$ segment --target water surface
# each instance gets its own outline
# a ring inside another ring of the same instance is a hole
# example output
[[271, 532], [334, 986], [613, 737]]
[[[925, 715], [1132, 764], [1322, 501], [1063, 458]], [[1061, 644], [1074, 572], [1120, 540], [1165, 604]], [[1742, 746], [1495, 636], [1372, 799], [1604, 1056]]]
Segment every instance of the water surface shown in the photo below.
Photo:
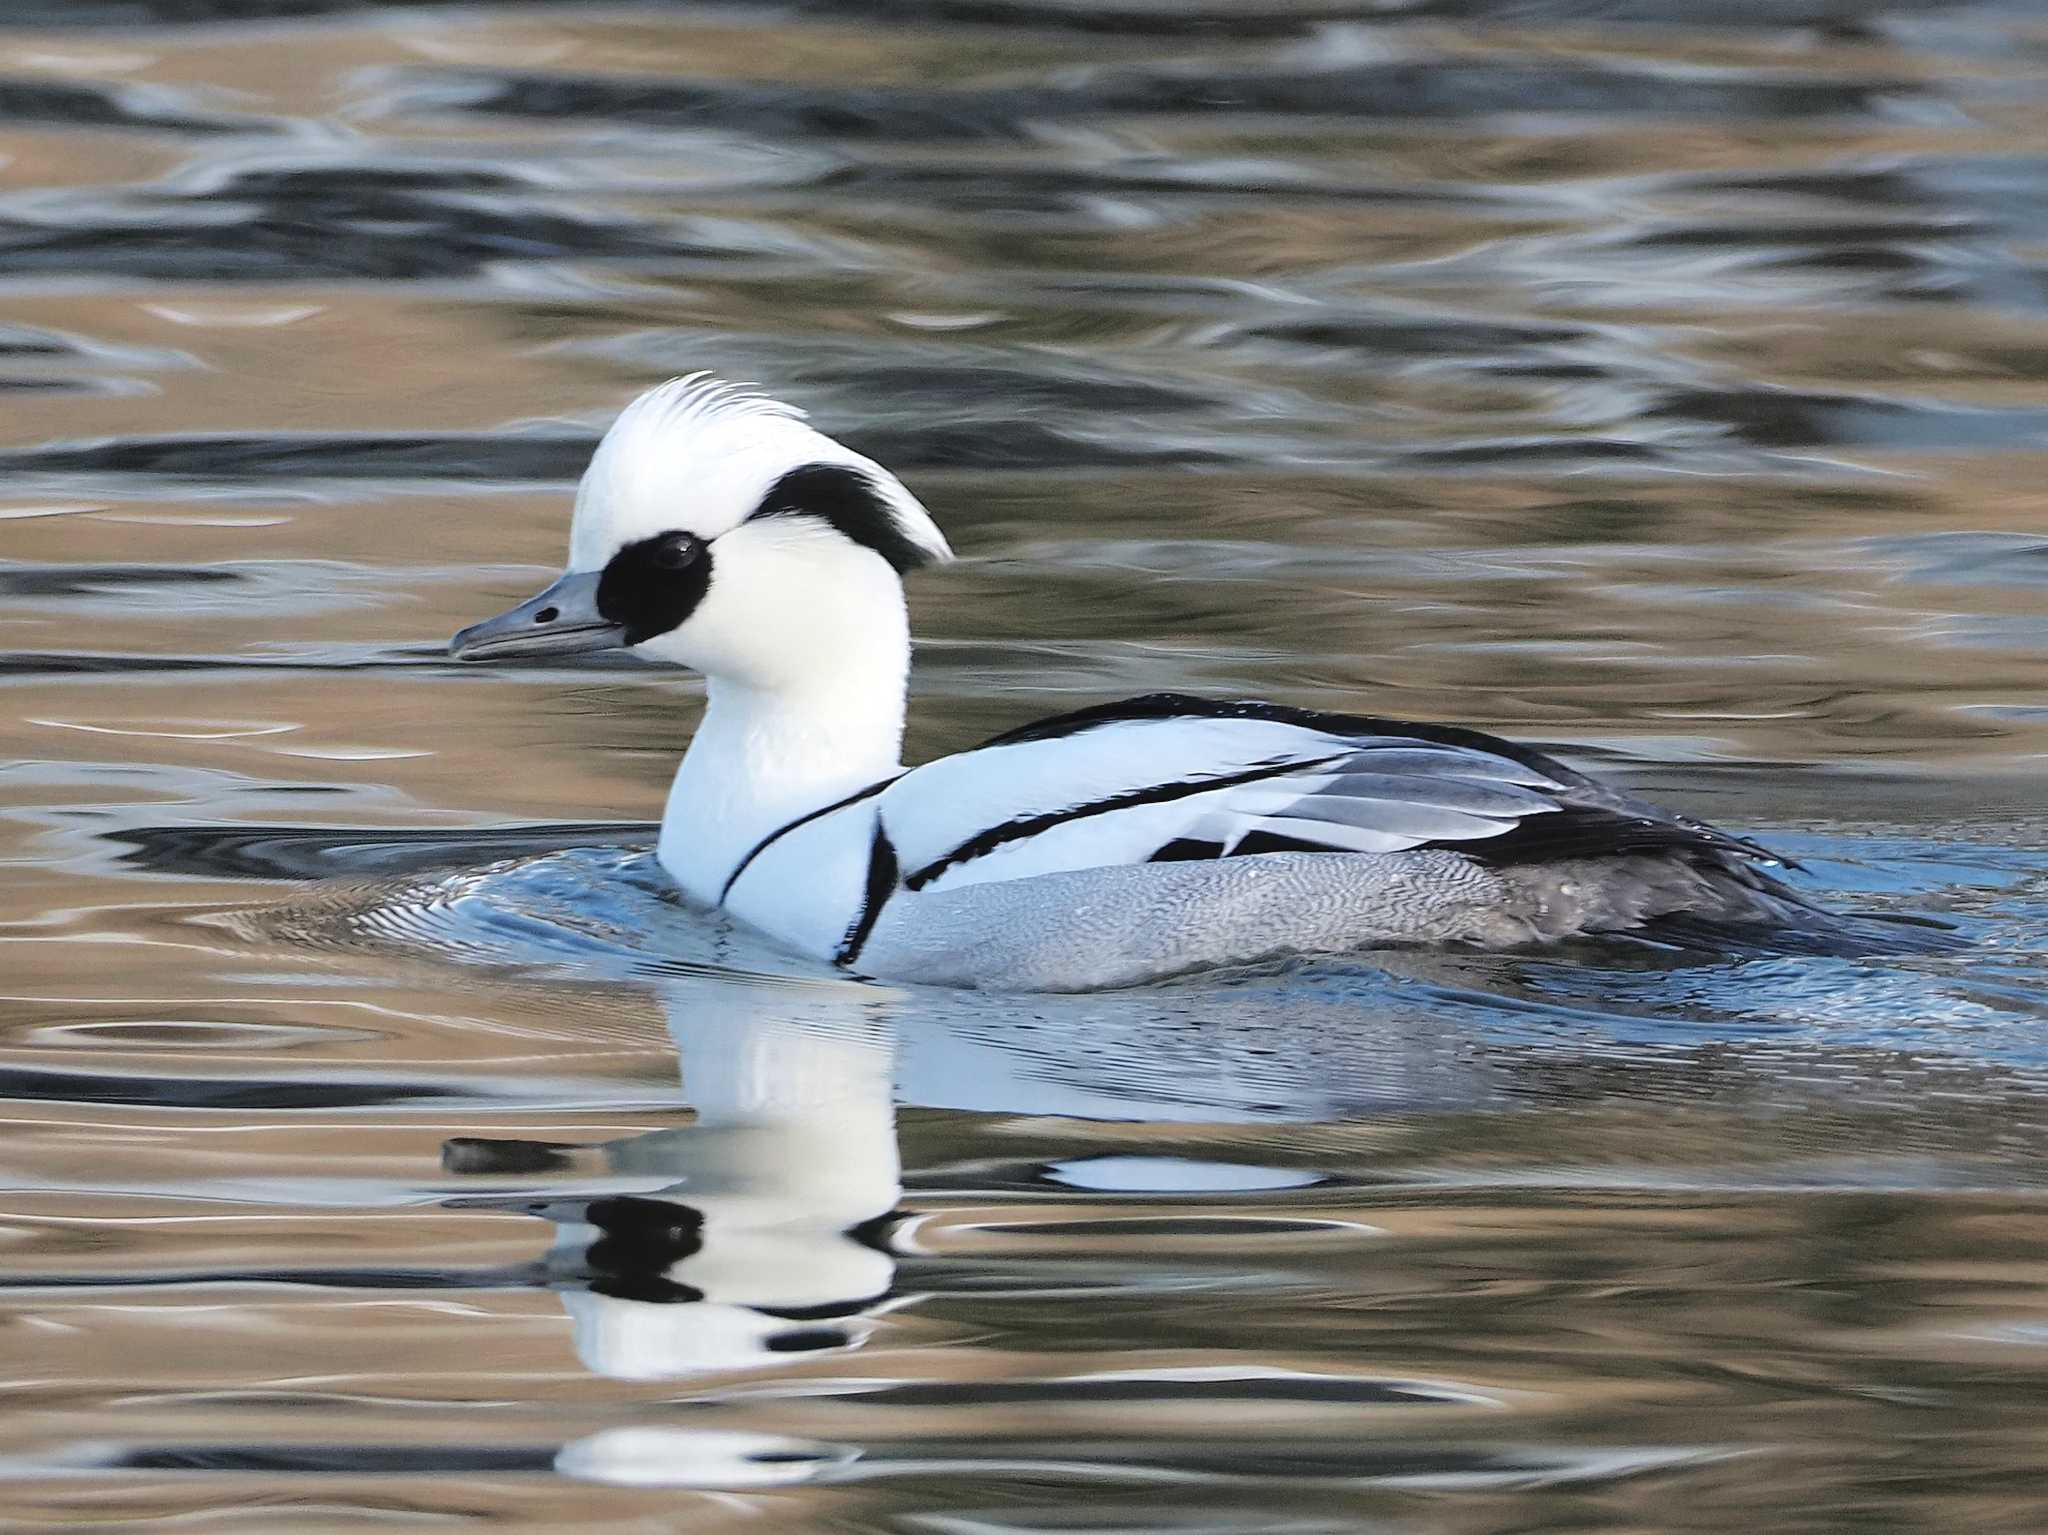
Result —
[[[644, 1531], [778, 1525], [964, 1535], [1035, 1531], [2035, 1530], [2048, 1524], [2048, 1110], [2048, 23], [2026, 3], [1077, 4], [1004, 0], [715, 9], [33, 0], [0, 13], [0, 591], [0, 1529]], [[442, 642], [558, 569], [570, 486], [608, 414], [650, 381], [699, 367], [760, 381], [907, 477], [965, 558], [915, 581], [914, 757], [953, 749], [1047, 711], [1167, 687], [1452, 721], [1528, 738], [1794, 853], [1839, 903], [1944, 915], [1976, 941], [1966, 957], [1698, 964], [1615, 951], [1317, 961], [1092, 998], [986, 998], [869, 986], [808, 967], [672, 900], [644, 849], [701, 696], [694, 680], [617, 661], [463, 670]]]

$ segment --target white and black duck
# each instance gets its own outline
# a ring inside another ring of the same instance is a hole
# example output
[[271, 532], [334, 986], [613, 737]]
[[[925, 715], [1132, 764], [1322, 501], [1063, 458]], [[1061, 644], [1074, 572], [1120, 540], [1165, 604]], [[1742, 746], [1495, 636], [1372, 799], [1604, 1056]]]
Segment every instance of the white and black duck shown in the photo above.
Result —
[[[1531, 749], [1465, 729], [1164, 693], [1055, 716], [914, 769], [901, 763], [911, 645], [902, 577], [952, 556], [930, 514], [891, 472], [810, 427], [797, 409], [700, 374], [650, 389], [623, 412], [600, 443], [576, 495], [567, 574], [526, 603], [457, 634], [451, 649], [464, 660], [547, 656], [622, 647], [705, 675], [708, 705], [674, 782], [660, 832], [658, 859], [689, 897], [854, 973], [893, 980], [1028, 990], [1094, 989], [1283, 954], [1422, 944], [1509, 948], [1592, 934], [1769, 953], [1869, 949], [1873, 924], [1828, 913], [1786, 886], [1764, 847], [1620, 792]], [[1924, 930], [1902, 929], [1899, 948], [1928, 942]]]

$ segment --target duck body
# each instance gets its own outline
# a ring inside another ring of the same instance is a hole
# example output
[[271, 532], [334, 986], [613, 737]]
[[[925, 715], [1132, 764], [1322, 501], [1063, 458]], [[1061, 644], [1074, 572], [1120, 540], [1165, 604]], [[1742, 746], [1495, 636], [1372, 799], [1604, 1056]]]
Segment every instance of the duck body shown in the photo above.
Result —
[[790, 407], [698, 376], [649, 390], [607, 432], [578, 491], [568, 573], [533, 599], [455, 636], [457, 656], [550, 655], [617, 647], [703, 672], [708, 702], [668, 797], [657, 857], [686, 895], [851, 973], [896, 981], [1053, 992], [1131, 985], [1189, 970], [1305, 953], [1430, 944], [1509, 948], [1592, 934], [1763, 952], [1866, 950], [1868, 934], [1799, 896], [1770, 870], [1784, 863], [1756, 844], [1625, 794], [1531, 749], [1466, 729], [1160, 693], [1053, 717], [913, 769], [900, 762], [911, 648], [902, 576], [951, 555], [925, 508], [886, 470], [812, 429]]
[[762, 830], [736, 855], [734, 837], [709, 834], [686, 768], [664, 818], [659, 857], [686, 891], [799, 950], [857, 973], [893, 980], [1042, 992], [1126, 986], [1182, 972], [1300, 953], [1430, 944], [1510, 948], [1575, 936], [1623, 934], [1694, 942], [1712, 927], [1814, 930], [1828, 919], [1765, 870], [1777, 861], [1757, 845], [1652, 807], [1529, 749], [1467, 730], [1162, 693], [1058, 716], [913, 769], [894, 769]]

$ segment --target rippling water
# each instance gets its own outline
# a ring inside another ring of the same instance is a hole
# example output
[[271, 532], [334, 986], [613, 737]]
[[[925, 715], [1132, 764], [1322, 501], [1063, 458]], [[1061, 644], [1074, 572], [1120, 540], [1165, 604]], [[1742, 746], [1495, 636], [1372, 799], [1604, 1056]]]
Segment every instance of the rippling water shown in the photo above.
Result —
[[[22, 0], [0, 11], [0, 1225], [0, 1529], [697, 1531], [762, 1513], [782, 1526], [983, 1535], [1044, 1531], [2033, 1530], [2048, 1527], [2048, 852], [2048, 17], [2028, 0], [1530, 0], [1523, 2], [920, 0], [726, 9]], [[701, 366], [759, 380], [910, 479], [967, 558], [918, 582], [913, 754], [948, 750], [1047, 710], [1168, 686], [1469, 723], [1539, 741], [1796, 853], [1840, 903], [1945, 914], [1977, 941], [1964, 957], [1684, 964], [1599, 952], [1312, 963], [1096, 997], [984, 999], [851, 984], [675, 905], [643, 849], [699, 699], [693, 680], [621, 663], [459, 671], [441, 641], [557, 568], [570, 484], [608, 414], [646, 382]]]

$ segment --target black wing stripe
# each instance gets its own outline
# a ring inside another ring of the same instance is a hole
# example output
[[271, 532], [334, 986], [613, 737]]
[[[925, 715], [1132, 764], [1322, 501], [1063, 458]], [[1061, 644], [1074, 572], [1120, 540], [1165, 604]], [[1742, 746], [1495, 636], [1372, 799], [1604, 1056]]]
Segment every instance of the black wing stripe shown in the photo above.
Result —
[[1224, 845], [1217, 840], [1182, 837], [1171, 840], [1153, 852], [1148, 862], [1207, 861], [1224, 857]]
[[759, 840], [739, 861], [721, 888], [718, 904], [723, 905], [742, 875], [754, 860], [783, 836], [805, 825], [883, 791], [904, 775], [899, 773], [875, 782], [839, 800], [804, 814], [780, 826]]
[[834, 957], [833, 963], [843, 968], [854, 964], [869, 938], [887, 902], [897, 886], [899, 867], [895, 850], [877, 814], [862, 905], [849, 926]]
[[917, 891], [953, 867], [992, 852], [1002, 845], [1034, 836], [1066, 822], [1106, 813], [1176, 800], [1265, 779], [1309, 772], [1352, 755], [1347, 751], [1313, 759], [1295, 759], [1260, 765], [1237, 773], [1154, 785], [1071, 807], [1018, 818], [985, 829], [908, 875], [903, 882], [906, 888]]
[[1491, 837], [1472, 841], [1434, 842], [1426, 845], [1448, 847], [1484, 864], [1498, 867], [1640, 853], [1776, 859], [1755, 844], [1681, 824], [1619, 813], [1602, 807], [1566, 806], [1554, 812], [1529, 817]]
[[1563, 785], [1593, 786], [1595, 781], [1538, 751], [1507, 740], [1465, 728], [1304, 709], [1258, 700], [1221, 700], [1180, 693], [1148, 694], [1051, 717], [1000, 734], [983, 743], [984, 748], [1058, 739], [1114, 724], [1186, 718], [1251, 720], [1292, 725], [1339, 737], [1377, 736], [1406, 739], [1419, 745], [1448, 747], [1500, 757]]

